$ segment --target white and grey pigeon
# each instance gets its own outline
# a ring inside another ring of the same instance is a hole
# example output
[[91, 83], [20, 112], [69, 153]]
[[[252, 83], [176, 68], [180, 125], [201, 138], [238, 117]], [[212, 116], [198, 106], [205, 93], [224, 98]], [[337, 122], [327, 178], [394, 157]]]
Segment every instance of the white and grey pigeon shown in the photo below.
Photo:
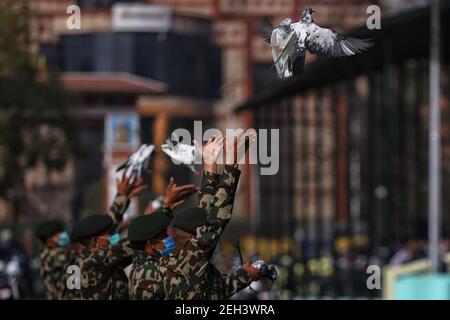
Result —
[[280, 78], [288, 77], [292, 74], [289, 67], [290, 59], [289, 55], [283, 55], [284, 48], [285, 48], [291, 38], [292, 30], [291, 26], [293, 21], [289, 18], [285, 18], [281, 23], [279, 27], [275, 29], [269, 24], [263, 25], [262, 34], [266, 41], [270, 43], [272, 48], [272, 54], [276, 69]]
[[116, 170], [116, 172], [123, 170], [125, 170], [126, 177], [131, 177], [130, 182], [133, 183], [135, 179], [141, 176], [143, 169], [147, 168], [152, 154], [154, 150], [154, 145], [147, 144], [143, 144], [137, 151], [129, 156], [126, 162], [119, 166]]
[[315, 11], [311, 8], [305, 8], [298, 23], [294, 23], [288, 18], [283, 21], [278, 28], [274, 28], [268, 23], [263, 26], [261, 30], [261, 34], [267, 42], [271, 44], [274, 63], [280, 78], [286, 78], [292, 76], [298, 76], [303, 73], [305, 61], [305, 56], [307, 51], [313, 54], [330, 57], [340, 57], [351, 56], [363, 52], [373, 45], [371, 41], [367, 39], [358, 39], [345, 36], [331, 29], [320, 27], [314, 23], [312, 15]]
[[200, 157], [197, 152], [195, 146], [186, 144], [180, 142], [175, 134], [174, 134], [171, 139], [167, 139], [165, 144], [161, 144], [162, 151], [168, 155], [169, 157], [177, 163], [180, 163], [189, 167], [195, 174], [199, 174], [195, 169], [194, 164], [199, 157]]

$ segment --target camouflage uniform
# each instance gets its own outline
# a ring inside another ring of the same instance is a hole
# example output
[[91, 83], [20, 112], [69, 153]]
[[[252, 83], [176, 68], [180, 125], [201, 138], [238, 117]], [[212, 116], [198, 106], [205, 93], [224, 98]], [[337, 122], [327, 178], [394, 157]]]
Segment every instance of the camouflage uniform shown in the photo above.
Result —
[[[164, 289], [162, 283], [162, 276], [159, 268], [157, 264], [158, 258], [151, 256], [140, 250], [135, 250], [135, 254], [133, 259], [133, 263], [130, 274], [130, 286], [129, 291], [130, 299], [135, 300], [164, 300]], [[163, 204], [160, 210], [172, 218], [172, 210], [167, 205]]]
[[[123, 238], [119, 243], [113, 246], [109, 245], [105, 248], [92, 253], [85, 247], [82, 251], [82, 258], [80, 259], [82, 276], [81, 281], [82, 292], [81, 293], [83, 298], [97, 300], [128, 299], [128, 280], [123, 270], [127, 266], [132, 262], [133, 249], [129, 247], [129, 241]], [[125, 196], [117, 195], [108, 213], [113, 219], [116, 231], [122, 219], [123, 215], [129, 204], [129, 199]]]
[[201, 188], [199, 193], [198, 206], [204, 208], [205, 210], [209, 210], [210, 206], [211, 203], [215, 193], [216, 193], [218, 184], [219, 184], [219, 175], [217, 174], [210, 173], [205, 171], [203, 175], [201, 184]]
[[148, 255], [144, 252], [140, 250], [136, 250], [132, 268], [130, 275], [130, 299], [137, 300], [164, 300], [164, 293], [162, 283], [162, 276], [157, 264], [158, 259], [152, 256]]
[[65, 248], [60, 247], [52, 248], [45, 247], [40, 255], [40, 263], [41, 261], [40, 272], [46, 291], [47, 299], [52, 300], [60, 300], [66, 298], [66, 282], [67, 276], [66, 271], [70, 261], [70, 256], [68, 250]]
[[235, 195], [240, 173], [238, 169], [225, 165], [224, 173], [218, 178], [211, 174], [202, 185], [201, 198], [199, 204], [207, 210], [207, 222], [196, 229], [197, 233], [192, 239], [188, 241], [185, 247], [170, 255], [162, 257], [158, 262], [163, 279], [165, 299], [201, 299], [205, 300], [220, 299], [227, 299], [237, 292], [248, 286], [252, 281], [247, 272], [242, 267], [223, 276], [210, 261], [211, 257], [223, 231], [231, 217]]

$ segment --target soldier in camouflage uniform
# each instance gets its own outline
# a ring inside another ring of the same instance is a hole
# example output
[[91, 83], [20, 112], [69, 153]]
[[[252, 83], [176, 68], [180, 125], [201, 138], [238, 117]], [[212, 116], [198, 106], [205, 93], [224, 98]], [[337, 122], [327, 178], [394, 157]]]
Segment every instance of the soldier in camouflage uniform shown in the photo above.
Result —
[[124, 299], [128, 299], [128, 280], [123, 270], [127, 266], [132, 262], [133, 250], [129, 245], [129, 241], [125, 238], [121, 239], [119, 234], [116, 232], [132, 197], [139, 194], [145, 187], [140, 185], [141, 179], [137, 180], [133, 185], [129, 183], [130, 179], [123, 177], [121, 182], [118, 182], [118, 193], [107, 215], [92, 215], [84, 219], [75, 227], [73, 232], [75, 240], [82, 243], [84, 247], [81, 251], [80, 267], [82, 276], [81, 281], [81, 294], [83, 299], [101, 300]]
[[177, 186], [174, 182], [172, 177], [169, 183], [165, 193], [163, 205], [154, 213], [147, 215], [141, 216], [132, 221], [129, 227], [128, 236], [132, 247], [136, 249], [130, 274], [130, 299], [141, 300], [160, 300], [164, 299], [164, 293], [162, 283], [162, 277], [157, 266], [157, 262], [161, 255], [169, 254], [174, 246], [173, 238], [167, 236], [167, 229], [173, 216], [171, 211], [184, 202], [186, 197], [198, 191], [194, 185]]
[[66, 270], [71, 258], [69, 250], [67, 249], [68, 241], [67, 233], [64, 230], [64, 226], [60, 221], [54, 220], [47, 220], [38, 227], [35, 234], [41, 241], [43, 243], [44, 247], [40, 255], [40, 272], [46, 291], [47, 300], [57, 300], [66, 299], [68, 293], [66, 289]]
[[136, 249], [130, 274], [129, 293], [131, 300], [160, 300], [164, 299], [164, 293], [162, 285], [162, 278], [156, 264], [161, 254], [160, 252], [167, 249], [163, 242], [167, 237], [167, 228], [170, 223], [170, 218], [160, 210], [150, 215], [141, 216], [135, 219], [130, 225], [128, 236], [131, 242], [131, 246]]
[[[176, 243], [176, 247], [174, 253], [161, 258], [158, 263], [163, 279], [165, 299], [200, 299], [204, 300], [219, 299], [227, 299], [250, 284], [260, 276], [259, 270], [248, 263], [241, 267], [227, 274], [222, 275], [210, 261], [212, 255], [223, 231], [230, 219], [233, 207], [235, 194], [240, 174], [237, 163], [238, 138], [234, 142], [234, 156], [232, 165], [225, 165], [223, 174], [218, 177], [217, 172], [216, 158], [222, 146], [222, 139], [210, 139], [204, 150], [199, 152], [204, 156], [205, 172], [202, 186], [199, 207], [187, 209], [175, 216], [173, 223], [174, 238]], [[230, 154], [231, 150], [225, 147], [225, 151]]]

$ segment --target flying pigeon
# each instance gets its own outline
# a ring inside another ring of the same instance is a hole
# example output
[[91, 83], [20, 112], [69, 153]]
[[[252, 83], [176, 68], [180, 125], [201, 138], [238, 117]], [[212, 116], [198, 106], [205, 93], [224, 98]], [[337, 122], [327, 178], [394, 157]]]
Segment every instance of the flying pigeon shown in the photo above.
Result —
[[147, 168], [149, 161], [154, 150], [154, 145], [147, 144], [143, 144], [137, 151], [129, 156], [126, 162], [119, 166], [116, 170], [116, 172], [123, 170], [125, 170], [125, 175], [128, 177], [132, 177], [129, 182], [133, 183], [137, 177], [140, 177], [143, 169]]
[[195, 174], [199, 174], [195, 169], [194, 164], [199, 157], [195, 147], [196, 146], [184, 144], [178, 140], [176, 135], [172, 135], [173, 141], [170, 138], [166, 140], [166, 144], [161, 145], [162, 151], [168, 155], [171, 159], [175, 161], [185, 165], [191, 169]]
[[280, 78], [286, 78], [292, 76], [298, 76], [302, 74], [304, 69], [305, 57], [307, 51], [313, 54], [330, 57], [339, 57], [352, 56], [368, 49], [373, 45], [370, 40], [347, 37], [330, 29], [320, 27], [314, 23], [312, 15], [315, 11], [311, 8], [305, 8], [298, 23], [294, 23], [288, 18], [283, 21], [278, 28], [274, 28], [268, 23], [263, 26], [261, 30], [262, 35], [266, 41], [271, 44], [274, 63]]
[[281, 23], [279, 27], [275, 29], [269, 24], [263, 25], [262, 34], [265, 40], [271, 44], [272, 50], [272, 54], [278, 74], [280, 78], [287, 77], [291, 75], [289, 68], [290, 58], [287, 54], [283, 56], [283, 51], [291, 37], [292, 31], [291, 24], [292, 26], [292, 20], [289, 18], [285, 18]]

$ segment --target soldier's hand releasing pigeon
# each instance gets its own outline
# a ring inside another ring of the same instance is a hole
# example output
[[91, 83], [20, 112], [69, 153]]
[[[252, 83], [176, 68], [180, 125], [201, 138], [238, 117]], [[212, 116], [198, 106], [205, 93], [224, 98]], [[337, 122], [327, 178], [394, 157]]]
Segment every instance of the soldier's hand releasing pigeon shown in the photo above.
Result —
[[178, 137], [173, 133], [172, 139], [167, 139], [165, 144], [161, 145], [162, 151], [168, 155], [176, 163], [180, 163], [185, 165], [191, 169], [194, 174], [199, 175], [199, 172], [195, 170], [194, 164], [200, 157], [196, 150], [195, 146], [191, 145], [184, 144], [178, 141]]
[[271, 44], [274, 63], [280, 78], [286, 78], [292, 76], [298, 76], [302, 74], [304, 69], [305, 57], [307, 51], [314, 54], [330, 57], [340, 57], [351, 56], [363, 52], [373, 45], [370, 40], [347, 37], [330, 29], [320, 27], [314, 23], [312, 15], [315, 11], [311, 8], [305, 8], [302, 14], [299, 22], [294, 23], [288, 18], [283, 21], [278, 28], [274, 28], [268, 24], [264, 25], [261, 31], [262, 35], [267, 42]]
[[116, 172], [123, 170], [125, 170], [124, 175], [130, 178], [130, 182], [133, 183], [137, 178], [141, 177], [142, 170], [147, 168], [149, 161], [154, 150], [154, 145], [142, 144], [136, 152], [129, 156], [126, 162], [119, 166], [116, 170]]

